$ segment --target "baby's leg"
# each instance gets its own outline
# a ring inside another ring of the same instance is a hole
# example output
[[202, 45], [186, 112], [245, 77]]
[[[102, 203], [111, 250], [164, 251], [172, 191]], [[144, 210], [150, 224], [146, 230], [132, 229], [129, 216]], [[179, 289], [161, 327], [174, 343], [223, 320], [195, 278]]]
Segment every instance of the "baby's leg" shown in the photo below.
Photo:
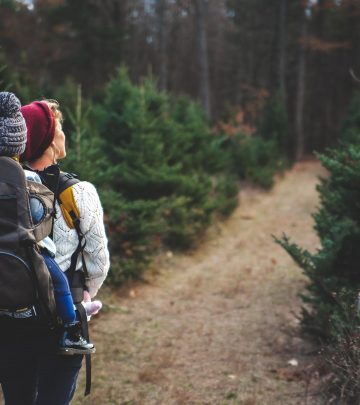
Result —
[[49, 255], [43, 254], [44, 259], [50, 274], [54, 287], [54, 293], [57, 310], [59, 316], [62, 320], [64, 325], [70, 325], [76, 323], [76, 315], [74, 305], [69, 286], [67, 278], [55, 261]]

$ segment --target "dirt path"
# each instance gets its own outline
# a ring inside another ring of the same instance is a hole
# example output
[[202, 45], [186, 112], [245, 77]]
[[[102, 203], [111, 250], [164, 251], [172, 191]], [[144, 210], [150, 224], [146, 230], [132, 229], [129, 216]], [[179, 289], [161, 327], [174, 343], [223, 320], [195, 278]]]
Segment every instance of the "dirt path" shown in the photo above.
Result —
[[[92, 322], [92, 333], [98, 352], [93, 358], [94, 378], [92, 395], [84, 400], [81, 386], [78, 390], [74, 404], [191, 405], [209, 404], [220, 405], [268, 405], [315, 404], [315, 398], [306, 398], [304, 382], [296, 378], [290, 382], [287, 378], [293, 369], [300, 369], [309, 359], [305, 343], [298, 337], [298, 323], [294, 314], [299, 312], [300, 301], [297, 295], [304, 285], [304, 278], [285, 252], [272, 241], [271, 234], [279, 236], [284, 231], [302, 246], [313, 250], [318, 243], [313, 231], [311, 213], [315, 211], [317, 200], [315, 185], [322, 170], [318, 163], [309, 162], [298, 165], [278, 181], [272, 192], [247, 189], [240, 193], [241, 205], [228, 221], [211, 230], [206, 240], [198, 250], [189, 255], [173, 256], [169, 251], [159, 262], [160, 274], [148, 284], [134, 287], [127, 296], [111, 296], [108, 300], [111, 310]], [[300, 365], [294, 368], [287, 363], [296, 358]]]

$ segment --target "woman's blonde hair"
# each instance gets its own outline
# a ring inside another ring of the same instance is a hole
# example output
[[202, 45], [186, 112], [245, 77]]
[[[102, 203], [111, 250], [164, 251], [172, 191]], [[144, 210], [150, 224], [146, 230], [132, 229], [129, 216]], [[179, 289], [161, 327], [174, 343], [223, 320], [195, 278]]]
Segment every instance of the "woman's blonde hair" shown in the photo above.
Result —
[[59, 104], [56, 100], [50, 99], [41, 100], [46, 103], [52, 112], [54, 117], [56, 121], [59, 121], [62, 125], [63, 121], [63, 115], [61, 111], [60, 110]]

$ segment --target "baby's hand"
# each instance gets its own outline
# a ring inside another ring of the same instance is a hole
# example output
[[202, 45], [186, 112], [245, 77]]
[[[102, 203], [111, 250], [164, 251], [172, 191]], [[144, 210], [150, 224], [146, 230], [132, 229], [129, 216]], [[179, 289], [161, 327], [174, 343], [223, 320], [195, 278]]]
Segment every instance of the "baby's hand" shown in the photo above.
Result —
[[91, 297], [88, 291], [86, 290], [84, 290], [83, 297], [83, 301], [86, 302], [91, 302]]
[[102, 307], [102, 305], [101, 301], [97, 300], [94, 301], [90, 302], [92, 301], [84, 302], [83, 304], [85, 308], [87, 316], [90, 316], [95, 315], [99, 312]]

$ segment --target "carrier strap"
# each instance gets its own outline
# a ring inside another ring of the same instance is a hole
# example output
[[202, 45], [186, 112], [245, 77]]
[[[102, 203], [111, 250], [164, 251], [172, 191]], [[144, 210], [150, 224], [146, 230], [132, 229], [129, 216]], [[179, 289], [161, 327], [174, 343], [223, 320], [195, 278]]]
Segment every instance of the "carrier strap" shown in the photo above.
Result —
[[[89, 337], [88, 324], [86, 312], [84, 306], [81, 304], [77, 304], [76, 307], [77, 311], [78, 311], [81, 324], [82, 332], [83, 335], [86, 340], [89, 341]], [[86, 396], [90, 394], [91, 390], [91, 355], [86, 353], [85, 358], [86, 371], [85, 390], [84, 395]]]
[[86, 244], [86, 241], [80, 227], [80, 214], [76, 205], [72, 191], [72, 186], [80, 181], [75, 174], [62, 172], [60, 174], [57, 198], [63, 213], [65, 221], [66, 221], [69, 227], [75, 229], [78, 237], [78, 245], [71, 257], [70, 267], [67, 272], [70, 280], [76, 270], [76, 266], [78, 258], [81, 254], [85, 278], [88, 278], [87, 268], [83, 252]]
[[80, 254], [82, 258], [83, 269], [85, 277], [88, 278], [88, 273], [85, 260], [83, 251], [86, 245], [86, 241], [80, 227], [80, 222], [79, 218], [75, 215], [74, 211], [70, 211], [70, 215], [75, 229], [78, 237], [78, 244], [76, 249], [73, 253], [71, 257], [70, 267], [67, 271], [70, 278], [72, 277], [76, 270], [77, 261], [79, 256]]

